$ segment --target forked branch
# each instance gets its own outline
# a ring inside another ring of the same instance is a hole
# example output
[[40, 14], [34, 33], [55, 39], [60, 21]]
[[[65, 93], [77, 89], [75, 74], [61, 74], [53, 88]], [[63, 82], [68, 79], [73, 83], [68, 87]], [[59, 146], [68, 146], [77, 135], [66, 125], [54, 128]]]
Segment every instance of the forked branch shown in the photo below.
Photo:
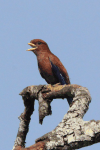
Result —
[[[69, 150], [78, 149], [95, 143], [100, 142], [100, 121], [90, 120], [92, 121], [85, 121], [82, 119], [84, 115], [87, 111], [89, 107], [89, 103], [91, 102], [91, 97], [89, 92], [88, 89], [77, 85], [58, 85], [58, 84], [53, 86], [49, 85], [31, 86], [26, 87], [20, 94], [22, 97], [24, 102], [25, 108], [24, 112], [23, 112], [19, 118], [20, 120], [20, 124], [16, 140], [14, 145], [13, 150], [27, 150], [46, 149], [60, 149]], [[32, 146], [27, 148], [23, 148], [25, 147], [25, 140], [28, 130], [29, 126], [30, 118], [34, 110], [34, 101], [36, 98], [39, 102], [39, 121], [42, 125], [43, 119], [44, 117], [51, 114], [52, 113], [50, 104], [53, 99], [58, 98], [67, 98], [69, 97], [73, 97], [73, 101], [69, 108], [69, 110], [62, 120], [54, 130], [37, 139], [35, 144]]]

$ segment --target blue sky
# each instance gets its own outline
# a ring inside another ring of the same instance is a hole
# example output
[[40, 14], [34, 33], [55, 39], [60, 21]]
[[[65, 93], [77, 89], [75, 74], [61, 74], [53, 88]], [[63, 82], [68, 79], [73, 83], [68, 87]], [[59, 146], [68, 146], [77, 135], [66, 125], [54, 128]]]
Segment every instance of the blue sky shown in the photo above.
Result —
[[[0, 76], [0, 103], [1, 101], [0, 110], [0, 136], [1, 142], [0, 147], [5, 150], [12, 149], [17, 134], [19, 123], [18, 116], [23, 112], [24, 108], [22, 98], [18, 95], [26, 86], [33, 85], [46, 84], [45, 80], [41, 77], [38, 70], [36, 56], [32, 52], [28, 52], [25, 50], [31, 47], [27, 44], [30, 40], [38, 38], [43, 40], [47, 42], [51, 51], [56, 55], [57, 55], [64, 65], [67, 70], [69, 74], [70, 78], [72, 84], [77, 84], [88, 88], [90, 92], [92, 99], [89, 109], [84, 118], [86, 121], [94, 119], [95, 120], [100, 120], [100, 103], [99, 99], [100, 79], [99, 81], [100, 73], [100, 8], [100, 0], [80, 0], [57, 0], [53, 1], [43, 0], [44, 1], [38, 0], [23, 1], [17, 0], [18, 1], [9, 0], [11, 1], [4, 0], [6, 1], [1, 0], [0, 5], [0, 47], [1, 45], [0, 52], [1, 52], [0, 59], [0, 69], [1, 67]], [[57, 99], [52, 102], [52, 115], [45, 118], [42, 127], [39, 123], [38, 110], [38, 101], [35, 101], [35, 110], [32, 116], [28, 136], [27, 134], [26, 145], [27, 147], [35, 143], [35, 139], [43, 135], [48, 132], [53, 130], [62, 119], [64, 115], [68, 110], [68, 105], [66, 100]], [[94, 149], [99, 150], [100, 144], [96, 144], [91, 146], [83, 148], [82, 149], [88, 150], [92, 150]]]

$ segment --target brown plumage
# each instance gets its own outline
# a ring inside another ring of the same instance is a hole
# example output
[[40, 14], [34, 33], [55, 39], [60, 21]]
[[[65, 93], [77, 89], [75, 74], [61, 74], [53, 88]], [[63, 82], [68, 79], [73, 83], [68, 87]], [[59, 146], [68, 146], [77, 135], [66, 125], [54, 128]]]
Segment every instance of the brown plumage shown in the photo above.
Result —
[[[70, 84], [69, 76], [68, 75], [67, 71], [57, 56], [54, 55], [50, 50], [47, 44], [47, 43], [42, 40], [38, 39], [33, 39], [35, 40], [31, 40], [29, 44], [28, 42], [28, 44], [33, 47], [32, 48], [27, 50], [30, 51], [34, 52], [37, 57], [38, 65], [39, 70], [41, 75], [46, 81], [47, 83], [51, 84], [55, 84], [60, 82], [57, 76], [56, 75], [55, 71], [52, 70], [52, 65], [53, 64], [53, 66], [54, 64], [57, 68], [58, 66], [59, 72], [63, 77], [66, 83], [64, 84]], [[51, 65], [51, 63], [51, 61], [53, 63]]]
[[[39, 71], [41, 75], [46, 81], [49, 84], [53, 84], [51, 85], [59, 83], [63, 85], [64, 84], [70, 84], [70, 81], [67, 71], [57, 56], [54, 55], [50, 50], [46, 42], [42, 40], [38, 39], [33, 39], [35, 40], [31, 40], [30, 43], [27, 43], [33, 48], [28, 49], [28, 51], [30, 51], [34, 52], [37, 57], [37, 59]], [[71, 104], [73, 99], [70, 97], [67, 98], [69, 105]]]

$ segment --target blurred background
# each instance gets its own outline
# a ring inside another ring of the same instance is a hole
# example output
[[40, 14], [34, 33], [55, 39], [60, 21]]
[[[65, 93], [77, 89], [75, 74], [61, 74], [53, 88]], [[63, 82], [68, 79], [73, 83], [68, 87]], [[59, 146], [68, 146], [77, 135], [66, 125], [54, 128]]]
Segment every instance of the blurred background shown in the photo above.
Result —
[[[100, 120], [100, 103], [99, 99], [100, 79], [99, 81], [100, 73], [100, 8], [100, 0], [87, 0], [82, 1], [76, 0], [62, 0], [49, 1], [45, 0], [44, 1], [38, 0], [23, 1], [17, 0], [18, 1], [9, 0], [11, 1], [4, 0], [6, 1], [1, 0], [0, 3], [0, 65], [1, 70], [0, 73], [0, 103], [0, 137], [1, 145], [0, 143], [1, 150], [9, 150], [13, 148], [14, 142], [16, 138], [17, 133], [19, 124], [18, 116], [23, 112], [24, 108], [23, 102], [21, 96], [18, 94], [26, 87], [32, 85], [47, 84], [43, 78], [40, 75], [38, 70], [36, 56], [31, 52], [25, 51], [31, 47], [27, 44], [30, 40], [38, 38], [43, 40], [47, 42], [51, 51], [56, 55], [57, 55], [67, 70], [69, 74], [70, 78], [72, 84], [77, 84], [88, 88], [90, 92], [92, 99], [89, 109], [83, 119], [87, 121], [94, 119], [95, 120]], [[52, 101], [52, 115], [45, 118], [42, 125], [39, 124], [38, 105], [38, 101], [35, 101], [35, 110], [32, 116], [30, 124], [29, 132], [26, 139], [26, 147], [34, 144], [36, 139], [44, 134], [53, 130], [63, 118], [64, 114], [68, 111], [69, 107], [66, 99], [57, 99]], [[86, 150], [100, 150], [100, 144], [94, 144], [94, 145], [82, 148]]]

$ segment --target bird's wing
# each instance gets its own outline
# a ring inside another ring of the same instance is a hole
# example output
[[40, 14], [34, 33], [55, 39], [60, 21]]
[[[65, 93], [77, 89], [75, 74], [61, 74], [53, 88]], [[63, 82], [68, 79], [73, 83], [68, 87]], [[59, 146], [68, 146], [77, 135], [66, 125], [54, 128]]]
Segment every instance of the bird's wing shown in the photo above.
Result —
[[66, 84], [65, 78], [63, 77], [58, 67], [59, 66], [54, 65], [52, 61], [50, 60], [52, 68], [52, 71], [56, 77], [57, 77], [59, 81], [62, 85]]
[[65, 68], [61, 62], [58, 58], [59, 57], [57, 57], [53, 54], [51, 55], [50, 55], [49, 59], [51, 63], [53, 73], [54, 73], [59, 80], [60, 83], [63, 84], [70, 84], [69, 76], [66, 69]]
[[[55, 57], [55, 61], [52, 61], [49, 57], [50, 63], [51, 61], [52, 71], [56, 77], [56, 79], [57, 77], [59, 81], [62, 85], [66, 84], [70, 84], [70, 82], [68, 74], [66, 70], [60, 61], [57, 57]], [[67, 100], [70, 106], [71, 102], [72, 104], [73, 98], [72, 97], [67, 97]]]

